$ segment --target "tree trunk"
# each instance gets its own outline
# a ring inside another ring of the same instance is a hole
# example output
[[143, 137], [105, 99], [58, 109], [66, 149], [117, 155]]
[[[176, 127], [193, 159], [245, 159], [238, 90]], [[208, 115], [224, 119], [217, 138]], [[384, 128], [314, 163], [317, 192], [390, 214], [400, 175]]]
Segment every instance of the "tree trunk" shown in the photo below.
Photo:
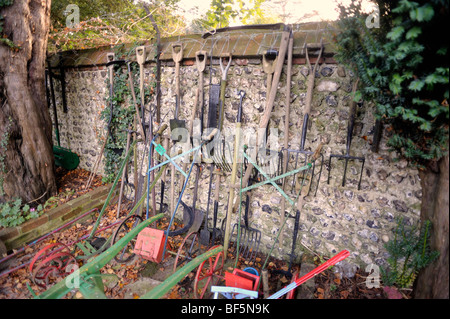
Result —
[[423, 197], [422, 196], [421, 221], [429, 220], [432, 222], [431, 243], [430, 242], [431, 249], [439, 251], [440, 255], [438, 259], [420, 272], [417, 281], [415, 292], [415, 298], [422, 299], [449, 299], [449, 157], [446, 156], [433, 166], [428, 168], [420, 173]]
[[52, 146], [52, 123], [46, 103], [44, 82], [47, 41], [50, 22], [50, 12], [51, 0], [15, 0], [12, 5], [0, 8], [3, 19], [3, 35], [14, 43], [13, 47], [8, 46], [5, 42], [0, 42], [0, 180], [0, 202], [9, 200], [15, 197], [20, 197], [25, 202], [29, 202], [39, 198], [41, 202], [57, 192], [54, 172], [55, 167]]

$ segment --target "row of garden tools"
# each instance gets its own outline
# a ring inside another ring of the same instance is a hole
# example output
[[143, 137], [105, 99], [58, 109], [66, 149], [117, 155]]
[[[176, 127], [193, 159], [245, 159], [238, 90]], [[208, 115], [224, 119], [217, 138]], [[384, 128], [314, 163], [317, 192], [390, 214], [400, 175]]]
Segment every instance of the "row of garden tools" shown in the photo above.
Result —
[[[245, 192], [268, 183], [276, 187], [283, 195], [282, 212], [281, 216], [283, 223], [286, 216], [286, 202], [295, 203], [290, 197], [303, 189], [301, 199], [312, 191], [316, 196], [324, 162], [321, 152], [322, 143], [315, 152], [305, 149], [307, 132], [312, 123], [310, 117], [315, 76], [323, 51], [323, 44], [305, 45], [304, 49], [309, 70], [308, 79], [308, 88], [301, 132], [300, 148], [296, 150], [289, 148], [289, 110], [290, 98], [287, 99], [285, 130], [285, 144], [281, 151], [277, 153], [276, 169], [268, 173], [247, 157], [246, 168], [239, 171], [238, 164], [238, 156], [241, 137], [242, 107], [245, 91], [238, 91], [239, 101], [233, 156], [230, 156], [232, 148], [221, 136], [224, 121], [225, 95], [227, 76], [232, 60], [231, 54], [219, 57], [219, 63], [222, 73], [220, 84], [212, 84], [212, 51], [209, 56], [205, 51], [196, 51], [196, 64], [199, 75], [199, 85], [196, 93], [190, 121], [180, 119], [182, 103], [180, 85], [180, 67], [183, 57], [183, 45], [175, 42], [172, 46], [172, 57], [175, 64], [175, 104], [174, 115], [170, 122], [172, 144], [190, 142], [194, 145], [193, 140], [198, 129], [194, 133], [194, 121], [200, 112], [200, 132], [203, 132], [204, 107], [203, 76], [208, 56], [210, 60], [209, 106], [207, 114], [207, 127], [218, 131], [210, 145], [210, 152], [200, 151], [200, 162], [192, 163], [191, 170], [186, 174], [186, 163], [194, 160], [190, 154], [194, 148], [189, 151], [167, 154], [169, 140], [166, 136], [163, 143], [156, 142], [151, 136], [152, 129], [148, 128], [148, 138], [149, 150], [147, 176], [145, 183], [147, 188], [153, 183], [155, 168], [162, 168], [163, 159], [173, 164], [170, 168], [170, 211], [174, 212], [180, 204], [184, 209], [183, 219], [185, 224], [189, 224], [189, 233], [197, 233], [201, 244], [210, 245], [219, 239], [224, 242], [224, 251], [232, 240], [240, 242], [239, 252], [246, 258], [253, 259], [258, 252], [261, 240], [261, 231], [251, 226], [249, 219], [251, 211], [251, 192], [246, 193], [245, 208], [242, 221], [231, 226], [233, 213], [242, 202], [236, 199], [237, 177], [241, 174], [241, 183], [247, 188]], [[264, 69], [267, 74], [267, 98], [265, 110], [259, 127], [267, 129], [272, 108], [286, 53], [288, 57], [288, 78], [292, 76], [292, 32], [284, 32], [279, 50], [269, 50], [264, 53], [263, 60]], [[221, 179], [226, 171], [230, 173], [227, 213], [222, 222], [222, 227], [218, 227], [219, 206]], [[204, 165], [209, 163], [210, 179], [206, 212], [197, 206], [199, 182], [205, 170]], [[195, 170], [192, 204], [188, 205], [180, 199], [192, 170]], [[290, 267], [290, 271], [295, 250], [295, 244], [298, 230], [302, 199], [297, 202], [294, 227]], [[344, 158], [346, 162], [350, 159], [362, 159], [348, 155], [354, 120], [354, 114], [349, 122], [349, 135], [346, 155], [331, 155], [330, 162], [332, 157]], [[264, 161], [261, 155], [268, 151], [261, 135], [254, 149], [260, 162]], [[160, 180], [161, 186], [159, 211], [163, 211], [167, 176], [164, 172]], [[311, 66], [309, 52], [312, 48], [318, 50], [315, 65]], [[152, 200], [147, 190], [147, 204], [152, 203], [152, 211], [156, 211], [156, 202], [153, 188]], [[176, 184], [177, 180], [181, 189], [177, 194]], [[155, 165], [154, 158], [158, 158], [159, 164]], [[151, 116], [146, 126], [151, 126]], [[139, 125], [143, 132], [146, 125]], [[346, 168], [343, 175], [345, 184]], [[130, 136], [126, 144], [130, 146]], [[177, 160], [184, 158], [183, 164]], [[184, 136], [189, 136], [191, 140], [187, 140]], [[152, 149], [157, 151], [153, 156]], [[141, 104], [141, 112], [145, 108]], [[140, 198], [141, 192], [135, 198]], [[228, 60], [225, 67], [224, 61]], [[308, 193], [303, 193], [306, 188]]]

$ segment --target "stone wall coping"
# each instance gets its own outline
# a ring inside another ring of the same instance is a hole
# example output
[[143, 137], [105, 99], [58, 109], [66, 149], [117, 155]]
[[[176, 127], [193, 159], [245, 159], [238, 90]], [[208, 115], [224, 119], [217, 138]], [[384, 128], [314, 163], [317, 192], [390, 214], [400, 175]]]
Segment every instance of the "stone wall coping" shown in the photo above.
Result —
[[[212, 54], [215, 58], [231, 53], [234, 58], [259, 58], [269, 49], [278, 49], [281, 41], [281, 36], [287, 26], [281, 23], [279, 24], [232, 27], [222, 31], [218, 30], [210, 35], [200, 34], [189, 34], [162, 38], [160, 43], [161, 49], [160, 61], [172, 63], [172, 43], [179, 43], [183, 45], [183, 61], [195, 60], [196, 51], [205, 50], [208, 55]], [[49, 57], [51, 66], [69, 68], [97, 67], [106, 65], [108, 54], [114, 51], [116, 60], [125, 60], [136, 61], [134, 48], [137, 44], [126, 43], [115, 46], [106, 46], [82, 50], [73, 50], [57, 53]], [[332, 57], [334, 54], [331, 47], [327, 41], [329, 32], [333, 30], [333, 26], [330, 22], [323, 21], [291, 25], [294, 39], [293, 51], [294, 63], [299, 62], [294, 59], [305, 56], [305, 44], [317, 46], [323, 40], [324, 50], [323, 57]], [[153, 39], [144, 44], [146, 48], [146, 63], [156, 62], [156, 40]], [[310, 49], [310, 54], [314, 55], [318, 50]]]

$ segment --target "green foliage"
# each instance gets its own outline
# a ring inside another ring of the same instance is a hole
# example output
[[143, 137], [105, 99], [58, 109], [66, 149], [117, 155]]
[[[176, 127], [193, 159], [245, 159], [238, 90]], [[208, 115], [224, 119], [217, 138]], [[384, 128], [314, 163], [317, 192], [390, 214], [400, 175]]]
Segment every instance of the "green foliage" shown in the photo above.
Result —
[[[126, 67], [119, 67], [114, 70], [113, 96], [106, 97], [106, 106], [101, 113], [101, 119], [110, 124], [109, 130], [112, 135], [108, 135], [104, 153], [105, 175], [102, 182], [108, 183], [112, 182], [115, 178], [120, 165], [125, 157], [125, 152], [127, 135], [127, 131], [133, 123], [134, 116], [136, 112], [129, 85], [128, 74]], [[131, 71], [132, 71], [137, 104], [141, 106], [139, 83], [139, 68], [137, 63], [131, 64]], [[156, 85], [155, 81], [144, 84], [144, 105], [151, 99]], [[108, 93], [110, 88], [110, 82], [107, 78]], [[112, 117], [111, 114], [111, 101], [112, 103]]]
[[193, 22], [195, 29], [199, 29], [204, 31], [216, 28], [220, 28], [227, 27], [235, 19], [239, 19], [242, 24], [249, 24], [266, 20], [261, 6], [266, 0], [252, 0], [244, 2], [243, 0], [211, 0], [210, 9], [206, 12], [205, 16], [195, 20]]
[[18, 226], [26, 221], [40, 216], [44, 210], [45, 206], [41, 205], [41, 204], [34, 208], [31, 208], [28, 204], [22, 205], [22, 200], [19, 198], [9, 202], [0, 204], [0, 226], [5, 228]]
[[[15, 46], [13, 42], [8, 38], [4, 36], [3, 31], [3, 22], [4, 18], [0, 13], [0, 44], [5, 44], [12, 48], [15, 48]], [[3, 7], [9, 6], [13, 4], [14, 0], [0, 0], [0, 9]]]
[[[48, 44], [48, 52], [53, 52], [77, 49], [85, 49], [108, 45], [116, 45], [120, 43], [129, 43], [147, 41], [155, 36], [155, 31], [142, 4], [147, 4], [149, 9], [156, 21], [162, 37], [174, 35], [174, 30], [184, 30], [184, 20], [173, 13], [179, 0], [157, 0], [150, 3], [145, 1], [115, 0], [53, 0], [51, 11], [51, 25]], [[70, 28], [66, 26], [66, 17], [64, 13], [69, 4], [78, 5], [80, 15], [80, 22], [78, 26]]]
[[416, 226], [408, 227], [402, 218], [399, 218], [394, 234], [394, 239], [384, 245], [390, 255], [388, 259], [389, 269], [380, 268], [384, 285], [389, 286], [395, 285], [400, 288], [408, 288], [412, 286], [419, 270], [436, 260], [439, 255], [438, 251], [431, 251], [429, 244], [431, 225], [431, 221], [425, 221], [419, 231]]
[[429, 160], [437, 160], [448, 153], [448, 131], [449, 109], [448, 104], [449, 94], [448, 85], [449, 81], [448, 44], [443, 35], [448, 19], [448, 1], [433, 0], [423, 4], [416, 2], [403, 0], [394, 5], [389, 2], [377, 1], [376, 3], [380, 9], [380, 28], [369, 28], [365, 25], [367, 14], [362, 13], [360, 2], [353, 2], [347, 7], [340, 5], [340, 19], [337, 23], [338, 30], [333, 38], [338, 61], [354, 71], [361, 80], [361, 94], [365, 100], [374, 102], [377, 107], [376, 116], [384, 121], [393, 133], [387, 143], [390, 147], [415, 165], [424, 166]]

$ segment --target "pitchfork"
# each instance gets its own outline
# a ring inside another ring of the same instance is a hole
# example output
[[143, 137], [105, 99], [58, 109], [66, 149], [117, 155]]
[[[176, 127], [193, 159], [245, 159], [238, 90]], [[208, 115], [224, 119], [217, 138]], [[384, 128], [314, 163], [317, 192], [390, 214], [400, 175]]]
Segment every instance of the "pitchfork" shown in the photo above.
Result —
[[[345, 186], [346, 179], [346, 175], [348, 163], [349, 160], [359, 160], [362, 164], [358, 186], [358, 190], [360, 190], [361, 183], [362, 177], [365, 161], [365, 157], [350, 156], [350, 149], [352, 140], [356, 111], [356, 102], [352, 100], [350, 107], [350, 112], [347, 131], [346, 155], [336, 154], [331, 154], [329, 161], [329, 170], [327, 183], [329, 184], [330, 179], [331, 167], [331, 161], [332, 157], [336, 157], [336, 158], [345, 160], [343, 178], [342, 182], [342, 186]], [[353, 96], [356, 91], [358, 83], [358, 79], [353, 86]]]

